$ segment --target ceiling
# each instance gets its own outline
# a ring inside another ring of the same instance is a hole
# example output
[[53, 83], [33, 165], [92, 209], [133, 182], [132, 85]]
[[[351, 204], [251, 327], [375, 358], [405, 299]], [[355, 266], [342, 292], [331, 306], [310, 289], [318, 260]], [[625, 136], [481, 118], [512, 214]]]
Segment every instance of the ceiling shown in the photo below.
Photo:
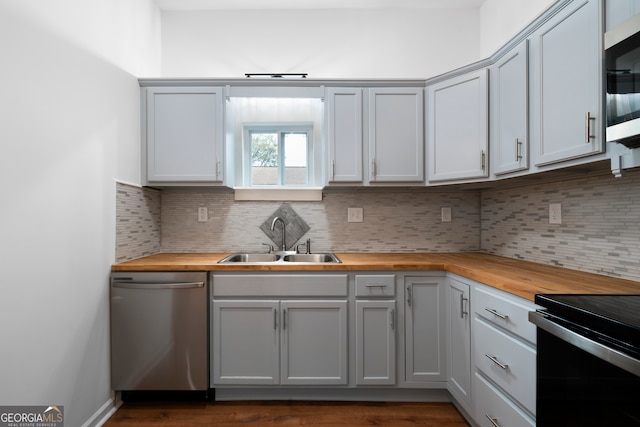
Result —
[[198, 10], [243, 9], [362, 9], [409, 8], [478, 8], [487, 0], [155, 0], [158, 6], [163, 10]]

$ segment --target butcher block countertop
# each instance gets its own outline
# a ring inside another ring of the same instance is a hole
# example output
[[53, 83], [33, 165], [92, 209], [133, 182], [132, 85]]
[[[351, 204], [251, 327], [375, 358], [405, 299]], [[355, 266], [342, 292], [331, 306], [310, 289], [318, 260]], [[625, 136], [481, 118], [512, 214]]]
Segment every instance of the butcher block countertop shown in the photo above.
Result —
[[240, 271], [244, 272], [287, 271], [427, 271], [447, 271], [516, 295], [532, 301], [536, 293], [640, 294], [640, 282], [621, 279], [482, 253], [335, 253], [343, 263], [337, 264], [285, 264], [281, 263], [256, 265], [228, 264], [217, 264], [229, 253], [161, 253], [113, 265], [111, 271], [212, 271], [221, 272]]

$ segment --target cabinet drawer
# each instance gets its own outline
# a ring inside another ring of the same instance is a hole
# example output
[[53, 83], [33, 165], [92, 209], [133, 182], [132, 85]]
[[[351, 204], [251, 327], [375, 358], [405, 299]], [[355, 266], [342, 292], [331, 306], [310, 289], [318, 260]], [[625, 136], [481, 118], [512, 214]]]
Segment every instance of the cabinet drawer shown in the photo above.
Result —
[[536, 305], [525, 300], [480, 286], [477, 286], [475, 296], [475, 310], [478, 315], [514, 334], [532, 343], [536, 344], [536, 327], [528, 319], [528, 313], [535, 310]]
[[212, 282], [212, 296], [217, 297], [240, 297], [244, 296], [265, 297], [348, 297], [348, 276], [344, 274], [320, 274], [316, 275], [304, 274], [285, 275], [281, 274], [242, 274], [232, 275], [214, 274]]
[[509, 336], [489, 323], [477, 318], [474, 323], [476, 332], [475, 337], [475, 351], [474, 355], [476, 367], [530, 411], [535, 414], [536, 355], [535, 350], [527, 345]]
[[395, 294], [395, 275], [355, 275], [356, 291], [356, 297], [364, 297], [368, 298], [377, 297], [393, 297]]
[[[475, 387], [474, 394], [476, 397], [476, 410], [475, 418], [480, 427], [495, 427], [496, 424], [502, 427], [534, 427], [535, 423], [525, 413], [515, 406], [512, 402], [493, 386], [482, 376], [476, 373], [475, 378]], [[495, 424], [491, 422], [489, 418], [493, 419]]]

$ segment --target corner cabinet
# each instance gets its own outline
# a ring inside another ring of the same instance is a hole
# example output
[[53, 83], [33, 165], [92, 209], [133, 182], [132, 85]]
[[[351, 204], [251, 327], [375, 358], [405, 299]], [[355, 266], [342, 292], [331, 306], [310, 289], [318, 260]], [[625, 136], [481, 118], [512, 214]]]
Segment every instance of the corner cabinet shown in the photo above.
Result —
[[370, 88], [368, 94], [368, 128], [369, 150], [369, 183], [375, 183], [424, 183], [424, 159], [423, 88]]
[[531, 132], [532, 146], [537, 147], [533, 154], [535, 165], [542, 166], [600, 153], [604, 150], [603, 133], [605, 119], [602, 104], [603, 82], [602, 66], [603, 58], [603, 35], [602, 2], [598, 0], [574, 0], [561, 9], [530, 36], [531, 72]]
[[143, 119], [147, 120], [143, 128], [143, 171], [147, 171], [143, 178], [143, 183], [147, 185], [220, 185], [224, 183], [223, 134], [223, 87], [144, 87], [143, 92]]
[[491, 168], [495, 176], [528, 169], [529, 148], [528, 125], [528, 41], [525, 40], [498, 60], [490, 69], [491, 87], [490, 107], [491, 113], [491, 128], [490, 132], [492, 161]]
[[327, 140], [328, 150], [327, 183], [363, 183], [363, 119], [362, 88], [326, 88], [326, 104]]
[[483, 178], [488, 177], [488, 69], [484, 69], [471, 72], [436, 83], [427, 87], [427, 140], [429, 164], [428, 178], [430, 182]]
[[447, 363], [447, 387], [449, 391], [465, 409], [468, 413], [472, 413], [471, 357], [470, 285], [448, 277], [447, 282]]

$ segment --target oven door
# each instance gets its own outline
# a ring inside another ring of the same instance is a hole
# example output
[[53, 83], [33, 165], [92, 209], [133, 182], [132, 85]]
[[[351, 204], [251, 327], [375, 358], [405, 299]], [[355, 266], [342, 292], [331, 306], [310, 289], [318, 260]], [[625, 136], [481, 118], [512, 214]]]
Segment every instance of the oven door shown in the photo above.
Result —
[[537, 425], [544, 427], [591, 426], [614, 426], [619, 427], [640, 426], [640, 361], [572, 330], [571, 325], [562, 324], [543, 312], [530, 312], [529, 318], [537, 327], [537, 400], [536, 417]]

